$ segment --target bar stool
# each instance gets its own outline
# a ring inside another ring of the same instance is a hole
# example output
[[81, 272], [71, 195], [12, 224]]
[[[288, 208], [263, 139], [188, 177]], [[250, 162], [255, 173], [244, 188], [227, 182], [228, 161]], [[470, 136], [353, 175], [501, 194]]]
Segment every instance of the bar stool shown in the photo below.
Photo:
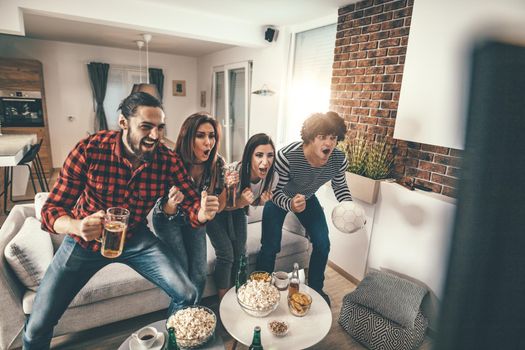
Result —
[[[33, 165], [40, 188], [42, 192], [49, 192], [49, 188], [43, 167], [39, 155], [39, 154], [43, 140], [42, 138], [39, 143], [32, 145], [28, 151], [16, 166], [27, 166], [29, 173], [29, 177], [35, 194], [38, 192], [33, 177], [33, 172], [31, 166], [32, 163]], [[8, 214], [7, 207], [7, 191], [9, 190], [10, 201], [14, 203], [31, 200], [32, 199], [20, 199], [14, 200], [12, 195], [13, 167], [5, 167], [4, 170], [4, 213]]]

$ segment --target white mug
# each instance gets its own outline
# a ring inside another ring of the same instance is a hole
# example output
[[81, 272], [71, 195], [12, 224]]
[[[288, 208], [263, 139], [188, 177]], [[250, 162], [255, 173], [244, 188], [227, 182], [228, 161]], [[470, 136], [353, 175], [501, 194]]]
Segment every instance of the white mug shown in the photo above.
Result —
[[157, 339], [158, 335], [158, 331], [153, 327], [144, 327], [140, 329], [137, 332], [132, 334], [132, 338], [134, 338], [137, 343], [143, 348], [147, 349], [151, 347]]
[[272, 283], [278, 290], [283, 291], [287, 289], [289, 284], [289, 282], [288, 273], [283, 271], [272, 272]]

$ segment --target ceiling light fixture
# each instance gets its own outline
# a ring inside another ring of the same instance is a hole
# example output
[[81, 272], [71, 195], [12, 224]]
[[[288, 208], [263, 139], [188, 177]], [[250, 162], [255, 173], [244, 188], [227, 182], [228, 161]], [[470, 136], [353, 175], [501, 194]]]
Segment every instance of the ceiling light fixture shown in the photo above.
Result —
[[253, 91], [252, 94], [254, 94], [262, 96], [270, 96], [276, 93], [272, 90], [270, 90], [266, 84], [262, 84], [264, 85], [261, 88], [261, 89]]
[[[149, 94], [155, 97], [160, 100], [160, 95], [157, 88], [155, 84], [149, 84], [149, 43], [152, 38], [152, 34], [142, 34], [143, 40], [136, 41], [137, 45], [139, 48], [139, 60], [140, 80], [140, 84], [134, 84], [131, 93], [138, 92], [144, 92]], [[142, 73], [141, 49], [144, 45], [145, 42], [146, 46], [146, 83], [142, 83]]]

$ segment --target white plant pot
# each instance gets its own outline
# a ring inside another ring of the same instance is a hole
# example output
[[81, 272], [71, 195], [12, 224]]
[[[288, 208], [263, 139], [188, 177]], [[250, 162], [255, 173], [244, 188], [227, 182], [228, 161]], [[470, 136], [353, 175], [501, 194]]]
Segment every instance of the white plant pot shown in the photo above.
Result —
[[379, 191], [380, 180], [376, 180], [372, 179], [359, 175], [350, 172], [346, 172], [346, 180], [350, 191], [353, 198], [356, 198], [365, 202], [369, 204], [375, 204], [377, 200], [377, 196]]

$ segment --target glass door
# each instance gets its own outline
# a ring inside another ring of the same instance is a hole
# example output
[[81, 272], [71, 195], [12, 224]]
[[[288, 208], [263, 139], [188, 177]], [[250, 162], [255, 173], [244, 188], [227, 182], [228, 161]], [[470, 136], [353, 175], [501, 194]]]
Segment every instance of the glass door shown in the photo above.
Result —
[[245, 144], [248, 138], [249, 124], [249, 103], [251, 80], [250, 82], [251, 70], [251, 62], [243, 62], [214, 68], [213, 83], [213, 104], [212, 108], [214, 116], [216, 117], [222, 128], [222, 138], [219, 152], [225, 158], [227, 162], [240, 161]]

